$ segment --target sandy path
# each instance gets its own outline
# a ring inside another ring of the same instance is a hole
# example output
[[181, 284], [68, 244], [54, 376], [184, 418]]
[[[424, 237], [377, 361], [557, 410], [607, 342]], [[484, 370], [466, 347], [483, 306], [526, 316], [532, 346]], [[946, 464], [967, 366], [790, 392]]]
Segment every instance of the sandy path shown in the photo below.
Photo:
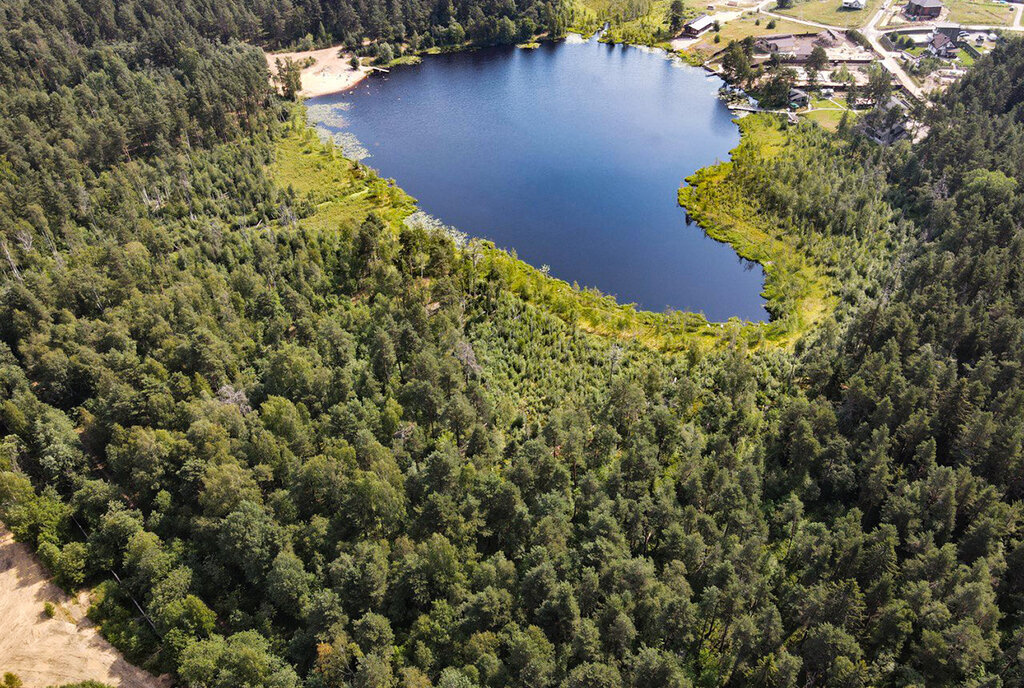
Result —
[[350, 88], [366, 77], [370, 70], [364, 67], [354, 68], [348, 63], [352, 55], [348, 53], [339, 54], [339, 48], [333, 47], [318, 50], [286, 53], [265, 53], [270, 74], [276, 73], [276, 60], [290, 58], [300, 63], [311, 57], [315, 63], [301, 70], [302, 89], [299, 94], [306, 97], [312, 97], [334, 93]]
[[[14, 541], [12, 534], [0, 524], [0, 674], [11, 671], [23, 680], [25, 688], [40, 688], [91, 679], [126, 688], [163, 688], [170, 685], [168, 678], [161, 680], [130, 664], [98, 632], [95, 626], [85, 616], [87, 602], [74, 600], [48, 580], [46, 573], [26, 546]], [[43, 606], [48, 600], [59, 608], [52, 619], [44, 615]]]

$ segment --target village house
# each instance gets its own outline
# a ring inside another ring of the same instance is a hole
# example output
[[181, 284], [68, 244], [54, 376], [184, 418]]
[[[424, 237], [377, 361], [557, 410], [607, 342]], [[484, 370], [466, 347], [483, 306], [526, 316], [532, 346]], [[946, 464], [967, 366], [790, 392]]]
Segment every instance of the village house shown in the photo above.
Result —
[[969, 41], [970, 33], [963, 30], [959, 25], [939, 25], [933, 29], [926, 46], [926, 54], [944, 59], [952, 59], [956, 57], [963, 45]]
[[832, 48], [843, 45], [845, 40], [841, 32], [830, 29], [816, 34], [811, 33], [803, 34], [783, 34], [763, 36], [755, 40], [755, 50], [776, 57], [779, 61], [796, 62], [806, 62], [815, 47]]
[[950, 38], [947, 34], [936, 32], [933, 36], [927, 47], [927, 52], [937, 57], [945, 59], [950, 59], [956, 56], [959, 48], [954, 40]]
[[714, 20], [708, 15], [702, 14], [697, 17], [686, 22], [683, 29], [686, 36], [695, 38], [700, 36], [714, 27]]
[[789, 90], [789, 96], [788, 96], [790, 108], [795, 109], [803, 108], [809, 106], [810, 102], [810, 96], [805, 90], [794, 88]]
[[755, 41], [755, 49], [775, 56], [780, 60], [787, 61], [804, 61], [810, 56], [813, 46], [811, 41], [802, 41], [799, 37], [792, 34], [778, 34], [780, 35], [767, 36], [759, 38]]
[[943, 8], [942, 0], [910, 0], [906, 6], [905, 11], [907, 15], [916, 19], [934, 19], [939, 17]]
[[861, 119], [860, 128], [870, 139], [881, 145], [891, 145], [899, 141], [910, 137], [910, 132], [907, 127], [907, 108], [905, 104], [893, 96], [886, 102], [880, 105]]
[[842, 4], [842, 8], [848, 10], [861, 10], [865, 9], [866, 5], [866, 0], [843, 0]]

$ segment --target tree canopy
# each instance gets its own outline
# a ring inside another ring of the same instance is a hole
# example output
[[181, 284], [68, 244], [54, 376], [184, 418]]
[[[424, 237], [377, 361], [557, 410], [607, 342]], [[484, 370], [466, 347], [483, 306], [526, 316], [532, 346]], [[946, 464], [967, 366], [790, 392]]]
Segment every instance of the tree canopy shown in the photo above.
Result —
[[[264, 57], [246, 41], [288, 42], [320, 23], [327, 34], [394, 40], [462, 22], [542, 21], [546, 5], [289, 3], [69, 2], [6, 4], [0, 16], [0, 519], [37, 552], [63, 585], [96, 587], [94, 614], [106, 635], [133, 659], [191, 686], [319, 687], [1014, 686], [1024, 684], [1024, 541], [1021, 530], [1024, 376], [1024, 196], [1024, 40], [1008, 40], [944, 95], [922, 144], [881, 150], [850, 132], [834, 138], [806, 124], [793, 129], [775, 157], [738, 154], [730, 173], [782, 230], [793, 233], [844, 279], [840, 309], [790, 351], [736, 345], [666, 354], [589, 332], [509, 286], [508, 275], [447, 235], [404, 220], [413, 205], [393, 184], [318, 143], [270, 89]], [[285, 154], [336, 178], [348, 192], [329, 222], [316, 213], [324, 198], [280, 180]], [[744, 52], [732, 48], [733, 68], [742, 71]]]

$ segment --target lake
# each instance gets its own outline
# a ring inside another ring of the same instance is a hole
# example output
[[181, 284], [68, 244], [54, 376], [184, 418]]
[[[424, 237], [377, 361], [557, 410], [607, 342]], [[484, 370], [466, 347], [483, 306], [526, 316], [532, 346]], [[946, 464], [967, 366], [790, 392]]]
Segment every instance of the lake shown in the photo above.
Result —
[[330, 129], [355, 137], [370, 156], [363, 161], [416, 197], [423, 211], [471, 235], [487, 238], [537, 267], [548, 266], [551, 276], [600, 290], [653, 312], [670, 308], [704, 313], [710, 319], [766, 320], [762, 297], [763, 271], [688, 223], [676, 199], [677, 188], [694, 170], [727, 159], [740, 134], [727, 108], [715, 95], [722, 81], [657, 51], [571, 39], [528, 50], [504, 47], [425, 57], [420, 65], [394, 68], [389, 74], [374, 74], [351, 91], [307, 100], [322, 111], [331, 106]]

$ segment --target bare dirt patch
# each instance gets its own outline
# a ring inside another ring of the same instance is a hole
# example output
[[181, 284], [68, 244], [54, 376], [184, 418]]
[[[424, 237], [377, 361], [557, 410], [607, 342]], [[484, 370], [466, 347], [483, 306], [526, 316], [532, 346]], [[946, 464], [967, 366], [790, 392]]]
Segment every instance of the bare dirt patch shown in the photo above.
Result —
[[350, 65], [351, 54], [343, 53], [336, 47], [310, 51], [282, 53], [265, 53], [270, 74], [276, 74], [276, 61], [289, 58], [303, 65], [308, 59], [312, 59], [312, 64], [301, 70], [302, 89], [299, 94], [306, 97], [312, 97], [339, 92], [352, 87], [364, 78], [370, 70], [364, 67], [355, 68]]
[[[21, 678], [26, 688], [45, 688], [49, 686], [92, 680], [127, 688], [165, 688], [170, 685], [169, 679], [159, 679], [127, 662], [115, 648], [99, 634], [97, 628], [85, 615], [89, 603], [84, 595], [79, 599], [71, 598], [50, 581], [45, 571], [26, 545], [15, 542], [12, 534], [0, 524], [0, 675], [10, 671]], [[54, 618], [49, 618], [43, 609], [47, 601], [55, 606]]]

